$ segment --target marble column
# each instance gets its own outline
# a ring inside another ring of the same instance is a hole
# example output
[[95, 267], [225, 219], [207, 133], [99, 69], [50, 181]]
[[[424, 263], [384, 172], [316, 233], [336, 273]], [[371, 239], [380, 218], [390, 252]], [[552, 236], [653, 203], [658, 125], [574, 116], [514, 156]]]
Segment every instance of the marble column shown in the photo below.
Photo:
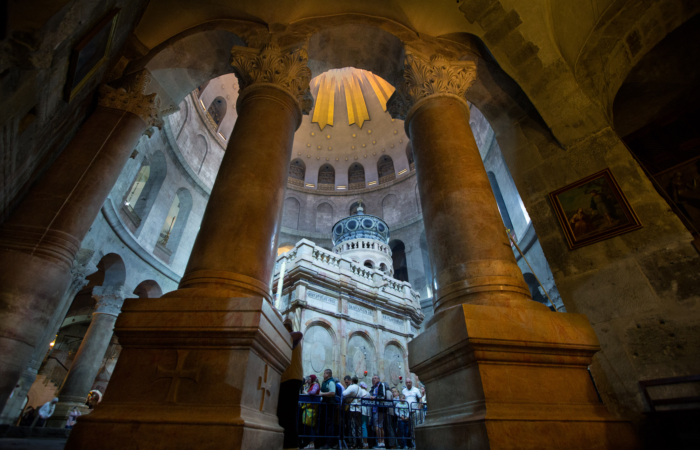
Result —
[[115, 323], [125, 299], [129, 295], [124, 286], [98, 286], [93, 289], [93, 297], [97, 302], [90, 324], [66, 377], [57, 394], [59, 400], [54, 413], [47, 423], [47, 427], [63, 428], [69, 417], [70, 412], [76, 405], [84, 413], [89, 412], [85, 404], [89, 393], [98, 373], [112, 337]]
[[159, 101], [155, 94], [143, 95], [150, 78], [145, 71], [134, 79], [131, 85], [118, 89], [102, 85], [97, 108], [56, 160], [31, 190], [0, 229], [0, 304], [4, 313], [0, 316], [0, 406], [4, 404], [30, 359], [71, 280], [70, 270], [83, 238], [88, 232], [121, 171], [143, 133], [150, 127], [162, 125], [159, 108]]
[[0, 424], [14, 423], [19, 415], [25, 398], [35, 380], [51, 343], [55, 338], [66, 315], [75, 297], [82, 288], [88, 284], [86, 277], [97, 271], [97, 267], [89, 261], [84, 264], [75, 264], [71, 270], [72, 281], [61, 301], [54, 315], [51, 319], [32, 355], [31, 359], [20, 378], [19, 387], [15, 391], [14, 396], [7, 402], [0, 418]]
[[435, 450], [459, 448], [474, 449], [533, 449], [556, 448], [579, 449], [619, 449], [636, 448], [634, 434], [629, 424], [612, 416], [598, 400], [586, 369], [600, 347], [594, 332], [585, 316], [578, 314], [557, 314], [531, 299], [528, 288], [514, 259], [479, 152], [469, 125], [469, 106], [465, 98], [466, 92], [476, 79], [476, 64], [471, 61], [450, 61], [441, 56], [428, 57], [408, 51], [405, 61], [403, 79], [388, 104], [392, 116], [405, 120], [404, 127], [412, 142], [431, 264], [435, 275], [434, 316], [427, 322], [425, 331], [409, 343], [409, 366], [426, 385], [431, 409], [424, 423], [415, 430], [418, 446]]
[[277, 242], [294, 134], [301, 122], [303, 110], [310, 110], [309, 77], [306, 49], [281, 49], [274, 45], [267, 45], [260, 49], [235, 47], [232, 51], [232, 66], [241, 88], [237, 102], [238, 117], [216, 179], [191, 256], [178, 289], [157, 299], [127, 299], [115, 328], [122, 350], [103, 401], [90, 415], [81, 419], [71, 433], [66, 449], [88, 449], [94, 447], [94, 436], [100, 435], [102, 449], [118, 449], [135, 446], [152, 449], [228, 448], [233, 449], [281, 449], [283, 434], [275, 414], [281, 375], [291, 360], [291, 339], [271, 301], [269, 287], [276, 255]]

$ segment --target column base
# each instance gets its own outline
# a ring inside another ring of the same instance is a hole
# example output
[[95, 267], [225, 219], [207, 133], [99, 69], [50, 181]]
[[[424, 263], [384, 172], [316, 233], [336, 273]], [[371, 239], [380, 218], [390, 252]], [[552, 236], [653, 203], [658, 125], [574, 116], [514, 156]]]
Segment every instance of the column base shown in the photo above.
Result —
[[291, 361], [291, 338], [269, 302], [260, 297], [242, 298], [170, 298], [164, 299], [130, 299], [126, 301], [114, 329], [123, 348], [102, 402], [87, 417], [81, 417], [71, 434], [65, 449], [93, 449], [97, 435], [102, 449], [144, 448], [153, 449], [243, 449], [282, 448], [283, 431], [278, 422], [276, 410], [281, 374]]
[[579, 314], [565, 314], [538, 310], [472, 305], [462, 305], [443, 312], [442, 317], [409, 344], [409, 360], [411, 371], [416, 373], [425, 384], [429, 395], [430, 409], [423, 424], [416, 428], [416, 440], [420, 447], [435, 450], [462, 448], [471, 450], [600, 449], [635, 449], [641, 447], [630, 423], [614, 417], [598, 399], [587, 370], [593, 356], [599, 349], [598, 340], [586, 317]]

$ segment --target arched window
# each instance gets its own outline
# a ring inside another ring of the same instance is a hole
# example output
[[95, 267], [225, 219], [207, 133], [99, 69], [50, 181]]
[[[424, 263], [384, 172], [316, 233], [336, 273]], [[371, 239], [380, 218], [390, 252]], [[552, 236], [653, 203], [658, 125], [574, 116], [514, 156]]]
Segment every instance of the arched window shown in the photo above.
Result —
[[326, 233], [330, 233], [333, 225], [333, 209], [331, 205], [324, 202], [317, 206], [316, 212], [316, 231]]
[[390, 181], [395, 180], [396, 176], [393, 161], [391, 157], [386, 155], [382, 155], [377, 162], [377, 166], [379, 178], [379, 185]]
[[127, 227], [134, 235], [139, 236], [145, 220], [148, 216], [154, 204], [167, 173], [167, 164], [164, 154], [157, 150], [153, 155], [145, 159], [141, 168], [137, 174], [129, 190], [125, 195], [120, 213], [124, 222]]
[[285, 200], [283, 207], [282, 226], [294, 229], [298, 228], [299, 217], [300, 209], [300, 203], [296, 198], [290, 197]]
[[191, 195], [187, 189], [181, 188], [177, 192], [162, 227], [153, 254], [169, 264], [172, 255], [176, 252], [183, 234], [192, 206], [192, 199]]
[[406, 146], [406, 154], [408, 161], [411, 172], [415, 170], [415, 164], [412, 150], [412, 146], [411, 142], [408, 142]]
[[[349, 215], [356, 215], [361, 202], [357, 201], [351, 204], [349, 210]], [[363, 200], [362, 207], [363, 205], [363, 209], [367, 214], [367, 205]]]
[[394, 240], [389, 243], [392, 253], [392, 258], [394, 273], [394, 278], [400, 281], [404, 281], [409, 282], [407, 266], [407, 262], [404, 243], [399, 240]]
[[510, 230], [509, 233], [513, 238], [513, 239], [517, 241], [517, 237], [515, 234], [514, 227], [512, 222], [503, 197], [495, 175], [493, 172], [489, 171], [487, 175], [492, 188], [503, 223], [506, 229]]
[[219, 96], [214, 99], [207, 110], [208, 114], [211, 118], [215, 125], [217, 130], [221, 124], [226, 114], [227, 110], [227, 102], [223, 97]]
[[133, 294], [140, 298], [156, 298], [161, 297], [163, 293], [161, 288], [157, 282], [153, 280], [145, 280], [138, 285], [133, 292]]
[[372, 269], [374, 268], [374, 264], [371, 260], [367, 260], [364, 262], [364, 266], [368, 268]]
[[302, 187], [304, 186], [305, 174], [306, 167], [304, 162], [300, 159], [294, 159], [290, 165], [288, 180], [289, 183], [296, 186]]
[[361, 164], [357, 163], [353, 163], [348, 170], [348, 177], [349, 183], [348, 190], [365, 189], [365, 173], [364, 168]]
[[319, 190], [335, 190], [335, 171], [332, 165], [326, 163], [322, 165], [319, 169], [318, 177], [317, 186]]

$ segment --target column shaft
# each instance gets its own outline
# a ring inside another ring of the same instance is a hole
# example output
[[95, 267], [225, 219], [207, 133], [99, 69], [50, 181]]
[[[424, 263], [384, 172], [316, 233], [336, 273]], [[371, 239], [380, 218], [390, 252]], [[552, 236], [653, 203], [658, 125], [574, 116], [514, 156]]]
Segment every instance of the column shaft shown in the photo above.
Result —
[[255, 295], [269, 298], [268, 284], [272, 274], [276, 252], [278, 231], [284, 198], [294, 135], [301, 118], [293, 99], [281, 89], [265, 84], [251, 86], [241, 92], [237, 103], [238, 116], [213, 190], [179, 290], [166, 296], [199, 295], [205, 288], [212, 296], [216, 290], [227, 296], [246, 296]]
[[515, 261], [481, 157], [469, 123], [469, 110], [465, 101], [450, 95], [434, 95], [415, 105], [407, 129], [412, 142], [431, 264], [434, 270], [437, 289], [434, 295], [435, 315], [452, 306], [466, 303], [474, 304], [538, 306], [531, 301], [529, 290]]
[[140, 137], [147, 128], [146, 122], [136, 114], [108, 107], [98, 107], [57, 159], [0, 230], [0, 304], [4, 312], [0, 318], [0, 404], [4, 404], [16, 382], [31, 357], [32, 353], [70, 282], [70, 269], [81, 242], [88, 231]]

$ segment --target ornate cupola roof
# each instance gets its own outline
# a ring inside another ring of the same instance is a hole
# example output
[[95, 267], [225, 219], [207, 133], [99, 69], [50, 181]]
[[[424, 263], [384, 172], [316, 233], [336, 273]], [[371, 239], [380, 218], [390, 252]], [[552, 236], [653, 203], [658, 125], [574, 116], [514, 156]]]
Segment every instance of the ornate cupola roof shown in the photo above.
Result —
[[375, 216], [364, 214], [361, 203], [357, 210], [357, 214], [342, 219], [336, 223], [333, 227], [332, 241], [334, 246], [346, 241], [357, 239], [369, 239], [378, 241], [384, 244], [388, 244], [389, 240], [389, 228], [383, 220]]

